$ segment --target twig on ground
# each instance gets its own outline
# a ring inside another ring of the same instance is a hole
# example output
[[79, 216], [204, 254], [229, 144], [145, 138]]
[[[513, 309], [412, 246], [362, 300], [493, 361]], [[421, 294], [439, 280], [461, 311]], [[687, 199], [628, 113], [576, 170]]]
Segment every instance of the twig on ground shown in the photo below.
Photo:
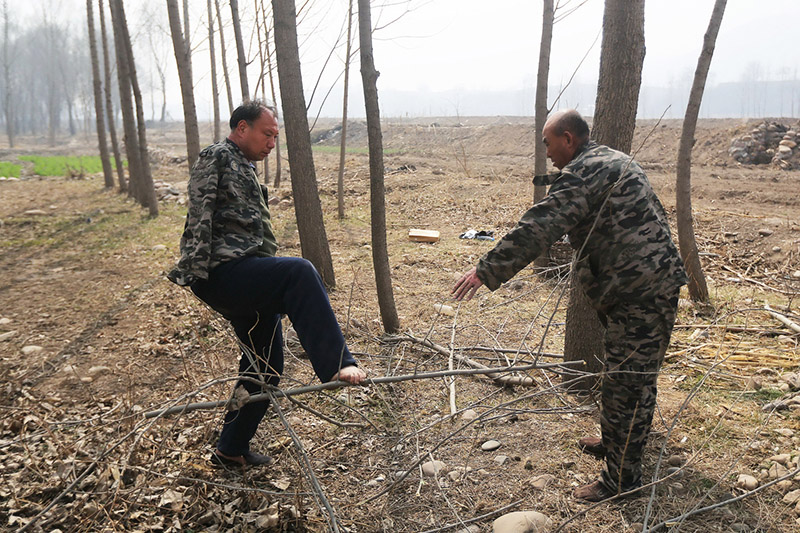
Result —
[[770, 307], [768, 303], [765, 303], [764, 307], [767, 312], [776, 319], [797, 333], [800, 333], [800, 325], [797, 324], [790, 320], [784, 315], [774, 310]]

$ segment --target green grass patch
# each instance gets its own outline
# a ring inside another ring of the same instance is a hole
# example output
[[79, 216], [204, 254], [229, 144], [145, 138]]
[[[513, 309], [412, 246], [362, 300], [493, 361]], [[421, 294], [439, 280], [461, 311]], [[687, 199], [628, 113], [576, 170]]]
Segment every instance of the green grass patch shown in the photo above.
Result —
[[5, 162], [0, 161], [0, 176], [7, 177], [20, 177], [20, 173], [21, 165]]
[[[33, 162], [34, 166], [33, 172], [38, 175], [43, 176], [63, 176], [67, 174], [69, 170], [81, 172], [88, 174], [102, 172], [102, 163], [99, 156], [18, 156], [20, 160]], [[113, 156], [111, 160], [112, 167], [116, 165]], [[127, 166], [127, 161], [124, 161], [122, 165]]]

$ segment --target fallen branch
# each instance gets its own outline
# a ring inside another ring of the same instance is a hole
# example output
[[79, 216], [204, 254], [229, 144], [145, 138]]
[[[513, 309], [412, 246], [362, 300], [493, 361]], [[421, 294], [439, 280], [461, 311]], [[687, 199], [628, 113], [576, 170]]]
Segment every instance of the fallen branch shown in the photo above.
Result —
[[[463, 355], [454, 354], [455, 358], [464, 363], [476, 369], [483, 370], [487, 370], [490, 372], [481, 372], [499, 384], [506, 385], [537, 386], [539, 385], [533, 377], [527, 376], [523, 377], [501, 376], [495, 373], [488, 367]], [[398, 342], [401, 341], [409, 341], [429, 348], [447, 357], [450, 357], [450, 350], [447, 348], [428, 340], [418, 338], [411, 336], [400, 336], [396, 337], [386, 337], [385, 340]], [[516, 370], [522, 369], [527, 367], [517, 367]], [[583, 364], [582, 360], [575, 363]], [[544, 368], [543, 364], [537, 368]], [[559, 364], [551, 366], [562, 366]], [[536, 368], [538, 366], [532, 365]]]
[[800, 334], [800, 325], [797, 324], [788, 319], [785, 315], [775, 311], [768, 305], [770, 304], [765, 303], [764, 307], [767, 312], [776, 319], [794, 331]]
[[754, 284], [771, 291], [777, 292], [781, 294], [792, 295], [796, 295], [800, 294], [796, 291], [787, 291], [769, 286], [764, 283], [752, 278], [747, 277], [728, 266], [723, 264], [721, 268], [730, 272], [734, 274], [739, 278]]
[[[339, 388], [352, 385], [341, 380], [321, 384], [294, 388], [285, 391], [270, 385], [262, 385], [267, 392], [251, 395], [245, 398], [193, 403], [173, 406], [168, 408], [155, 410], [144, 413], [145, 418], [151, 418], [179, 413], [184, 413], [204, 409], [213, 409], [223, 407], [232, 407], [237, 409], [248, 403], [267, 400], [272, 395], [280, 397], [285, 397], [314, 392]], [[573, 364], [583, 364], [582, 360], [573, 362], [557, 363], [534, 364], [496, 368], [490, 368], [480, 365], [484, 368], [417, 373], [408, 375], [381, 377], [367, 380], [368, 384], [378, 384], [437, 378], [461, 375], [479, 375], [484, 374], [497, 376], [502, 373], [527, 370], [559, 368]]]

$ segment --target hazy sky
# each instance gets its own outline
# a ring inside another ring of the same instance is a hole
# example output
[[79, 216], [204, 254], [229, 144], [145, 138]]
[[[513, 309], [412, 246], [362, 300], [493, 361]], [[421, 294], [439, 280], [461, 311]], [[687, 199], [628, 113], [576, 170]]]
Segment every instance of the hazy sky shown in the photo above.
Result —
[[[375, 33], [375, 63], [380, 73], [379, 90], [416, 91], [534, 89], [541, 27], [541, 2], [529, 0], [383, 0], [373, 3], [373, 25], [381, 26], [392, 20], [398, 19]], [[797, 27], [800, 20], [800, 0], [729, 0], [711, 68], [708, 85], [741, 80], [747, 75], [776, 80], [797, 78], [800, 62]], [[646, 53], [643, 76], [643, 85], [690, 85], [714, 0], [647, 0], [645, 20]], [[595, 84], [599, 66], [603, 0], [562, 0], [558, 15], [578, 7], [554, 26], [550, 76], [551, 85], [564, 84], [576, 70], [575, 82]], [[310, 93], [332, 46], [336, 41], [346, 17], [347, 0], [312, 0], [299, 30], [306, 92]], [[139, 35], [136, 55], [141, 77], [145, 76], [153, 57], [145, 34], [146, 28], [167, 27], [164, 0], [126, 0], [131, 29]], [[199, 114], [207, 114], [210, 108], [205, 0], [190, 0], [193, 20], [194, 69]], [[11, 0], [12, 15], [24, 25], [41, 18], [44, 13], [59, 20], [77, 18], [85, 29], [85, 2], [81, 0]], [[325, 93], [340, 74], [344, 52], [341, 45], [330, 61], [317, 93]], [[180, 117], [180, 97], [172, 52], [169, 47], [170, 89], [168, 106], [173, 117]], [[232, 28], [226, 28], [230, 74], [236, 80]], [[244, 25], [251, 24], [254, 0], [239, 0]], [[254, 62], [248, 69], [252, 89], [258, 68]], [[355, 115], [361, 114], [357, 91], [351, 104]], [[360, 87], [357, 59], [351, 80]], [[171, 47], [165, 35], [161, 41]]]

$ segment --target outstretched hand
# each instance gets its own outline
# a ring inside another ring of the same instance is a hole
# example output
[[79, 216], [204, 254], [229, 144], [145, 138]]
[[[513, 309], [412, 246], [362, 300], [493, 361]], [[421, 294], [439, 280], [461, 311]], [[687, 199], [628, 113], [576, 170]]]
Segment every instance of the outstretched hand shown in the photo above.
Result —
[[366, 380], [366, 375], [365, 371], [356, 366], [353, 365], [344, 367], [331, 378], [331, 381], [335, 381], [339, 380], [355, 385], [359, 385]]
[[474, 267], [464, 274], [456, 283], [451, 293], [454, 299], [459, 301], [463, 300], [470, 301], [478, 289], [483, 283], [478, 277], [476, 273], [477, 268]]

